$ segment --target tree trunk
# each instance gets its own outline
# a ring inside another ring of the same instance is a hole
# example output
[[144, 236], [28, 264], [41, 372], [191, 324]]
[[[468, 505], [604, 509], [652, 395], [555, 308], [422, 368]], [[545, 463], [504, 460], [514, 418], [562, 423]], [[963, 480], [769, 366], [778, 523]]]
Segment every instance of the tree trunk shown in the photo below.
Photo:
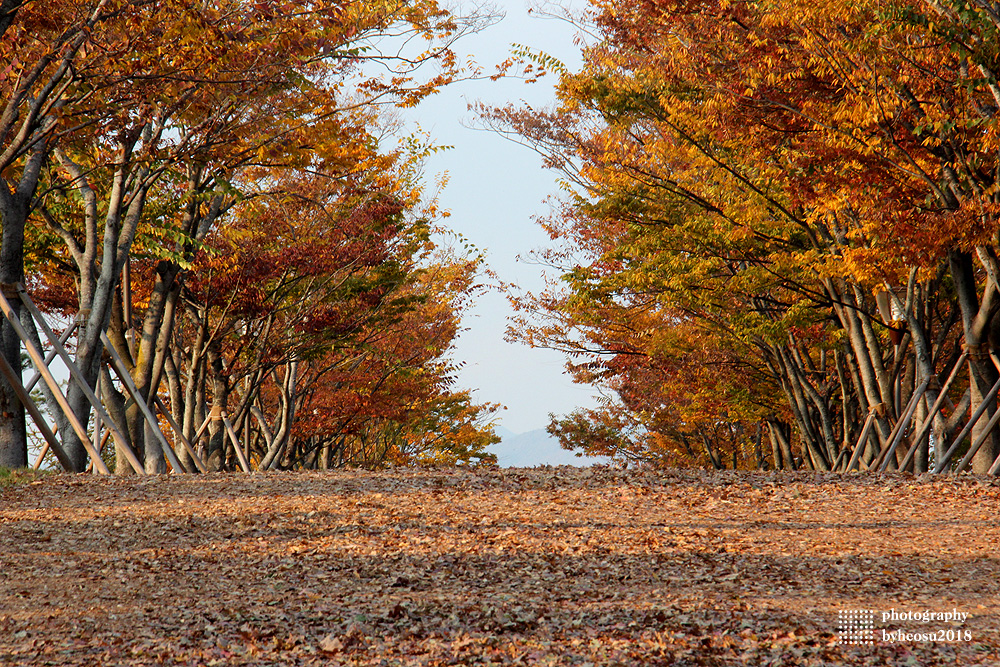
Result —
[[[209, 426], [210, 437], [207, 458], [209, 467], [216, 470], [222, 470], [226, 468], [227, 454], [227, 449], [225, 445], [227, 441], [227, 434], [221, 416], [227, 409], [229, 389], [227, 380], [224, 376], [221, 357], [214, 345], [209, 345], [209, 365], [206, 367], [211, 368], [212, 396], [212, 407], [211, 412], [213, 419]], [[236, 442], [232, 446], [239, 446]]]
[[788, 426], [782, 422], [775, 419], [768, 419], [769, 433], [772, 443], [772, 449], [780, 453], [780, 458], [776, 456], [775, 464], [777, 469], [788, 469], [793, 470], [797, 468], [797, 465], [791, 449]]
[[[111, 419], [118, 424], [125, 424], [125, 395], [115, 389], [108, 368], [102, 369], [101, 396], [105, 409]], [[118, 475], [131, 475], [136, 473], [121, 451], [116, 446], [116, 455], [114, 472]], [[136, 451], [137, 456], [142, 462], [141, 452]], [[128, 438], [129, 432], [123, 429], [124, 435]], [[133, 452], [137, 448], [133, 447]]]
[[[157, 266], [155, 282], [146, 312], [136, 352], [135, 364], [132, 370], [132, 378], [141, 397], [149, 405], [150, 396], [157, 392], [162, 376], [174, 320], [175, 308], [180, 286], [176, 279], [181, 268], [172, 262], [160, 261]], [[144, 449], [146, 472], [152, 474], [166, 472], [166, 465], [160, 443], [145, 420], [139, 404], [132, 404], [127, 412], [129, 430], [137, 449]]]
[[[978, 297], [971, 255], [954, 250], [950, 255], [950, 267], [961, 310], [966, 347], [970, 352], [968, 363], [971, 395], [971, 407], [974, 412], [981, 404], [998, 377], [997, 370], [989, 356], [988, 344], [997, 303], [997, 286], [990, 279], [987, 283], [981, 304]], [[972, 460], [971, 468], [974, 473], [985, 474], [1000, 453], [1000, 433], [995, 429], [987, 438]], [[974, 427], [970, 435], [973, 441], [977, 440], [983, 433], [988, 422], [996, 411], [996, 402], [992, 401]]]
[[[24, 282], [24, 234], [29, 204], [36, 190], [38, 176], [44, 159], [44, 148], [31, 155], [20, 180], [13, 189], [6, 180], [0, 180], [0, 221], [2, 225], [2, 238], [0, 242], [0, 283], [11, 284]], [[25, 410], [4, 377], [0, 377], [0, 466], [10, 468], [28, 467]], [[19, 377], [22, 367], [20, 338], [5, 318], [0, 318], [0, 353]], [[19, 299], [8, 298], [16, 316], [21, 317], [21, 308]], [[8, 2], [4, 2], [3, 9], [15, 10]]]
[[[180, 374], [177, 368], [177, 361], [172, 346], [166, 351], [164, 370], [167, 380], [167, 388], [170, 398], [170, 411], [176, 425], [182, 425], [185, 417], [184, 400]], [[200, 472], [187, 448], [182, 446], [177, 456], [184, 467], [190, 471]], [[182, 426], [181, 433], [175, 440], [179, 440], [181, 436], [186, 437], [190, 443], [190, 436], [186, 435]]]

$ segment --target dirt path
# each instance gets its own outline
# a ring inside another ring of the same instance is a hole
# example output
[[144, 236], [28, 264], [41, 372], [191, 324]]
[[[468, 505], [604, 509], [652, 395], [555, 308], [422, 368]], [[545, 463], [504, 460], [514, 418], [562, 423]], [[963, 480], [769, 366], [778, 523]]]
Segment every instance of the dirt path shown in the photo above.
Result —
[[[1000, 485], [991, 479], [838, 478], [799, 474], [624, 473], [605, 469], [555, 469], [479, 472], [406, 470], [375, 474], [358, 472], [110, 479], [58, 475], [0, 489], [0, 665], [484, 664], [569, 665], [1000, 664]], [[841, 615], [861, 608], [874, 611], [873, 644], [842, 644]], [[881, 620], [892, 612], [967, 612], [965, 622]], [[900, 630], [927, 636], [888, 641], [882, 633]]]

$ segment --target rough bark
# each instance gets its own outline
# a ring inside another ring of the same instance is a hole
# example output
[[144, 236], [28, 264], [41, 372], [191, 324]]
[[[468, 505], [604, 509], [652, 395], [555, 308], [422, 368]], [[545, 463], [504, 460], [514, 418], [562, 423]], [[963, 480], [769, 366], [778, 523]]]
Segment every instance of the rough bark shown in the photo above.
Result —
[[[2, 238], [0, 242], [0, 282], [8, 284], [24, 282], [24, 235], [30, 203], [36, 192], [40, 172], [46, 157], [44, 142], [28, 159], [20, 178], [14, 185], [5, 180], [0, 180], [0, 222], [2, 226]], [[0, 378], [0, 466], [14, 468], [27, 466], [27, 444], [25, 410], [4, 378]], [[0, 324], [0, 352], [18, 375], [22, 369], [20, 337], [5, 319]], [[9, 298], [14, 314], [20, 318], [21, 307], [18, 299]]]
[[[6, 379], [0, 376], [0, 467], [20, 468], [28, 466], [25, 411]], [[3, 214], [2, 248], [0, 252], [0, 282], [9, 284], [23, 281], [23, 240], [24, 220], [23, 209], [14, 198], [0, 195], [0, 210]], [[9, 323], [4, 318], [0, 330], [0, 352], [19, 378], [22, 366], [20, 338]], [[20, 317], [20, 305], [18, 299], [8, 299], [16, 314]]]

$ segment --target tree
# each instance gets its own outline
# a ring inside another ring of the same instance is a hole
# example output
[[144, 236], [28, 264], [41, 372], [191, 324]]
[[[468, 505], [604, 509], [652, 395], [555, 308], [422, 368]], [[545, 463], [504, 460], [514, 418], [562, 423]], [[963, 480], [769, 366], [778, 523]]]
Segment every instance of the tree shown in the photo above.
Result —
[[[886, 448], [892, 427], [923, 380], [943, 381], [957, 361], [962, 342], [954, 325], [962, 321], [966, 349], [978, 350], [993, 329], [997, 222], [994, 184], [996, 93], [993, 19], [983, 10], [912, 4], [888, 9], [879, 4], [637, 3], [597, 3], [593, 22], [602, 39], [586, 49], [584, 70], [560, 75], [561, 108], [549, 116], [512, 109], [488, 111], [486, 119], [502, 129], [517, 131], [564, 172], [576, 191], [551, 231], [573, 251], [584, 251], [590, 263], [565, 265], [570, 298], [546, 297], [524, 304], [563, 323], [551, 331], [536, 325], [527, 338], [549, 344], [622, 326], [621, 320], [598, 322], [582, 312], [597, 289], [614, 301], [682, 315], [712, 333], [711, 346], [732, 351], [755, 373], [759, 395], [773, 396], [767, 385], [780, 387], [786, 399], [766, 417], [777, 443], [789, 421], [797, 428], [805, 464], [823, 470], [845, 460], [868, 413], [874, 420], [864, 461]], [[970, 354], [971, 405], [979, 405], [997, 375], [986, 354]], [[998, 453], [993, 437], [975, 458], [974, 469], [984, 473]], [[945, 444], [957, 421], [936, 416], [934, 440]], [[917, 399], [920, 416], [937, 400], [938, 384]], [[927, 439], [918, 444], [917, 469], [927, 469]], [[657, 346], [643, 343], [636, 353], [656, 359]], [[617, 354], [616, 348], [596, 344], [587, 353]], [[654, 396], [659, 379], [646, 388]], [[891, 463], [902, 463], [903, 447]]]
[[[451, 79], [457, 70], [448, 44], [475, 23], [462, 24], [433, 3], [313, 3], [304, 11], [295, 3], [200, 3], [177, 0], [167, 3], [64, 3], [51, 7], [28, 6], [18, 14], [17, 35], [4, 35], [5, 49], [16, 50], [16, 37], [31, 33], [40, 72], [59, 56], [60, 68], [46, 80], [39, 75], [13, 92], [5, 118], [38, 117], [30, 127], [26, 120], [4, 157], [24, 166], [28, 185], [18, 188], [20, 222], [33, 209], [38, 228], [33, 251], [55, 271], [78, 285], [76, 309], [86, 320], [76, 347], [76, 360], [91, 386], [95, 385], [101, 358], [101, 333], [106, 330], [129, 366], [142, 396], [154, 394], [169, 360], [165, 353], [188, 266], [227, 212], [242, 199], [274, 194], [282, 171], [313, 169], [333, 179], [380, 164], [376, 138], [368, 129], [378, 122], [377, 106], [389, 104], [411, 105]], [[134, 324], [131, 298], [123, 302], [118, 279], [136, 242], [160, 250], [141, 321], [139, 339], [131, 346], [127, 337]], [[145, 435], [140, 412], [135, 404], [127, 410], [129, 439], [150, 472], [165, 469], [157, 444]], [[375, 52], [370, 44], [387, 33], [424, 37], [431, 46], [413, 58]], [[359, 62], [382, 57], [394, 72], [391, 81], [360, 77]], [[76, 469], [84, 469], [87, 455], [59, 412], [55, 411]], [[80, 388], [71, 385], [69, 401], [84, 423], [90, 410]], [[439, 72], [424, 81], [415, 72], [424, 63], [439, 63]], [[20, 271], [7, 282], [24, 281], [20, 254], [9, 263]], [[22, 237], [3, 247], [22, 253]], [[31, 59], [13, 61], [24, 70]], [[25, 113], [29, 99], [39, 110]], [[40, 177], [46, 189], [35, 193]]]
[[[51, 3], [40, 13], [37, 6], [21, 7], [22, 3], [5, 1], [0, 9], [0, 62], [7, 63], [0, 84], [0, 93], [5, 101], [0, 120], [0, 221], [4, 227], [0, 252], [0, 283], [11, 284], [24, 281], [24, 244], [25, 226], [33, 205], [40, 175], [56, 136], [74, 122], [63, 113], [68, 103], [82, 95], [71, 86], [77, 71], [74, 65], [91, 32], [113, 13], [107, 1], [90, 3]], [[26, 466], [27, 456], [24, 410], [5, 379], [0, 379], [0, 465]], [[15, 371], [21, 368], [20, 340], [5, 319], [0, 327], [0, 352]], [[16, 313], [20, 313], [20, 304], [15, 301], [12, 305]]]

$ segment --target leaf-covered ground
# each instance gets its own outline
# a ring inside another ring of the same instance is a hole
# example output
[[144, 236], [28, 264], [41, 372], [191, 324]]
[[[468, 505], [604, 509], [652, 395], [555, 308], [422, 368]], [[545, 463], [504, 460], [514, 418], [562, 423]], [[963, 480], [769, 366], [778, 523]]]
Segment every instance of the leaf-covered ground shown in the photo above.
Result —
[[[629, 473], [607, 469], [550, 468], [525, 470], [293, 473], [113, 479], [55, 475], [0, 488], [0, 664], [48, 665], [473, 664], [575, 665], [1000, 664], [1000, 553], [1000, 485], [978, 478], [849, 477], [796, 474]], [[876, 610], [874, 645], [839, 644], [838, 612], [856, 609]], [[881, 622], [881, 611], [968, 612], [965, 623]], [[970, 635], [969, 641], [883, 641], [881, 632], [899, 630]]]

